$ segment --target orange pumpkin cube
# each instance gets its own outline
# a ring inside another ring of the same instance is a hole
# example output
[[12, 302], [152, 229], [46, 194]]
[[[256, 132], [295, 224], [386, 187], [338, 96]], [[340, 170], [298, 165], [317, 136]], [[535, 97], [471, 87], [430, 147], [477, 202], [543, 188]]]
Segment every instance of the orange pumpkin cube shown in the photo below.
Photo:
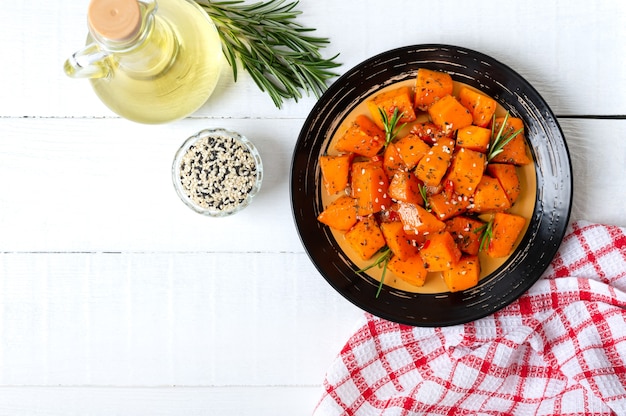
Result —
[[428, 200], [430, 206], [433, 212], [439, 220], [445, 221], [453, 217], [461, 214], [465, 212], [470, 204], [470, 199], [464, 196], [453, 194], [449, 194], [446, 192], [441, 192], [431, 196]]
[[324, 187], [329, 195], [333, 195], [346, 189], [349, 183], [349, 176], [351, 163], [354, 155], [350, 153], [343, 155], [335, 156], [325, 155], [321, 156], [319, 160]]
[[[501, 135], [502, 141], [522, 128], [522, 132], [516, 136], [503, 147], [502, 152], [497, 155], [489, 162], [514, 164], [519, 166], [529, 164], [532, 160], [528, 155], [524, 133], [523, 129], [524, 129], [523, 121], [521, 119], [513, 117], [508, 117], [506, 125]], [[495, 119], [494, 130], [497, 133], [500, 129], [504, 120], [504, 117], [500, 117]]]
[[385, 148], [383, 155], [383, 165], [388, 176], [391, 180], [396, 171], [408, 169], [407, 168], [397, 150], [396, 146], [390, 145]]
[[415, 123], [411, 129], [410, 133], [415, 135], [428, 144], [432, 146], [435, 143], [442, 139], [451, 139], [452, 132], [448, 131], [444, 131], [437, 126], [433, 122], [427, 121], [429, 122]]
[[396, 109], [398, 110], [400, 117], [397, 126], [414, 121], [416, 116], [413, 105], [411, 89], [408, 87], [402, 87], [396, 89], [388, 90], [381, 92], [371, 99], [367, 101], [367, 107], [369, 108], [371, 115], [378, 127], [384, 130], [384, 124], [380, 113], [381, 109], [387, 116], [390, 121]]
[[426, 269], [430, 272], [441, 271], [447, 270], [454, 266], [461, 259], [462, 254], [451, 234], [447, 230], [439, 233], [433, 234], [427, 237], [426, 242], [420, 250], [420, 254], [425, 264]]
[[357, 200], [357, 215], [363, 216], [379, 212], [391, 206], [391, 200], [388, 194], [388, 178], [386, 174], [381, 161], [361, 161], [352, 163], [351, 172], [351, 196]]
[[526, 146], [525, 137], [521, 134], [520, 134], [507, 143], [503, 148], [503, 151], [491, 159], [492, 162], [513, 164], [519, 166], [530, 164], [532, 159], [528, 155]]
[[491, 257], [504, 257], [510, 255], [526, 223], [525, 218], [514, 214], [506, 213], [495, 213], [492, 228], [492, 236], [488, 245], [487, 254]]
[[344, 231], [348, 230], [357, 223], [357, 213], [356, 200], [344, 194], [329, 204], [323, 212], [318, 215], [317, 220], [337, 230]]
[[405, 170], [397, 170], [395, 173], [388, 187], [388, 194], [393, 200], [412, 203], [420, 205], [425, 204], [419, 190], [419, 182], [416, 176], [411, 171]]
[[443, 97], [453, 94], [453, 81], [450, 75], [445, 72], [431, 70], [423, 68], [419, 68], [417, 72], [415, 86], [415, 107], [421, 110], [425, 110], [436, 101]]
[[414, 134], [409, 134], [395, 141], [391, 146], [395, 147], [398, 154], [408, 169], [413, 169], [426, 154], [430, 151], [431, 147]]
[[405, 231], [409, 234], [414, 234], [419, 236], [423, 236], [439, 232], [445, 230], [445, 223], [436, 218], [433, 214], [417, 204], [405, 203], [400, 202], [396, 206], [396, 210], [404, 226]]
[[385, 222], [381, 223], [380, 227], [388, 247], [394, 255], [403, 260], [407, 259], [418, 254], [419, 250], [411, 241], [410, 237], [404, 232], [404, 225], [399, 221], [393, 221], [391, 222]]
[[344, 133], [336, 142], [334, 147], [338, 152], [353, 153], [368, 157], [372, 157], [378, 154], [385, 144], [385, 133], [370, 119], [364, 115], [358, 115]]
[[454, 140], [450, 139], [443, 139], [434, 144], [428, 153], [421, 158], [415, 170], [417, 178], [421, 180], [427, 187], [436, 187], [440, 184], [450, 165], [455, 144]]
[[483, 153], [487, 153], [491, 138], [491, 130], [486, 128], [471, 125], [457, 130], [457, 139], [456, 143], [458, 147], [464, 148]]
[[452, 182], [455, 193], [466, 196], [470, 196], [474, 193], [484, 174], [486, 157], [483, 153], [464, 148], [460, 148], [456, 153], [452, 161], [449, 173], [446, 179]]
[[463, 106], [469, 110], [473, 118], [473, 124], [480, 127], [485, 127], [491, 122], [497, 107], [497, 103], [493, 98], [464, 86], [459, 91], [459, 100]]
[[446, 231], [450, 232], [461, 251], [470, 255], [478, 255], [480, 247], [481, 234], [477, 231], [485, 224], [483, 222], [472, 218], [461, 215], [452, 218], [446, 221]]
[[420, 255], [419, 254], [404, 260], [401, 259], [397, 256], [392, 256], [387, 265], [388, 270], [396, 276], [411, 285], [419, 287], [423, 286], [427, 278], [428, 271], [424, 266], [424, 262]]
[[480, 263], [477, 256], [464, 256], [455, 264], [449, 269], [442, 272], [443, 279], [448, 288], [452, 292], [456, 292], [466, 290], [476, 286], [478, 283], [480, 275]]
[[386, 245], [386, 243], [378, 224], [372, 216], [362, 217], [349, 231], [347, 231], [344, 235], [345, 240], [349, 245], [359, 256], [362, 260], [368, 260], [373, 257], [376, 253]]
[[449, 95], [440, 99], [431, 105], [428, 109], [428, 113], [433, 123], [446, 132], [454, 131], [472, 124], [473, 118], [468, 109], [463, 106], [454, 96]]
[[507, 196], [512, 206], [518, 197], [521, 191], [521, 186], [516, 166], [508, 164], [500, 164], [492, 163], [487, 166], [487, 172], [490, 176], [495, 177], [499, 181]]
[[470, 207], [470, 211], [478, 213], [484, 213], [504, 211], [510, 208], [511, 204], [504, 190], [497, 179], [484, 174], [476, 189], [476, 191], [473, 196], [473, 203]]

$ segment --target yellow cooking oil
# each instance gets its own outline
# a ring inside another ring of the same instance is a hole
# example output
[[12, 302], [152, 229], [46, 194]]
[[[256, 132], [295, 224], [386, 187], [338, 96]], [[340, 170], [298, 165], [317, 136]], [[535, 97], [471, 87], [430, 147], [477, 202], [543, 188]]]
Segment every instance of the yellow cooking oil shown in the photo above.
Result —
[[[103, 33], [109, 28], [101, 29], [103, 25], [96, 21], [90, 29], [87, 44], [95, 44], [99, 53], [89, 52], [91, 70], [77, 66], [86, 73], [80, 76], [88, 77], [95, 92], [102, 102], [118, 115], [133, 121], [152, 124], [168, 122], [184, 118], [197, 110], [205, 103], [216, 87], [224, 58], [220, 38], [215, 26], [206, 12], [192, 0], [155, 0], [146, 2], [152, 10], [145, 12], [145, 2], [137, 1], [140, 10], [136, 28], [131, 25], [122, 35], [117, 27], [111, 30], [121, 39], [109, 40]], [[129, 1], [119, 0], [126, 6]], [[65, 68], [69, 75], [72, 69]]]

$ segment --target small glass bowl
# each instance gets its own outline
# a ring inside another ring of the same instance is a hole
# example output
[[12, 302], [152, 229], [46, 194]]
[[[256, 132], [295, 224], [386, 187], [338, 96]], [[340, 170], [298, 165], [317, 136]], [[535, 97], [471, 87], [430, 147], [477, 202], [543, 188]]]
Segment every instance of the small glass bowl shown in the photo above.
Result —
[[262, 161], [259, 152], [251, 141], [239, 133], [221, 128], [203, 130], [188, 138], [176, 153], [172, 168], [172, 178], [177, 194], [186, 205], [198, 213], [213, 217], [222, 217], [234, 214], [246, 207], [261, 188], [263, 173]]

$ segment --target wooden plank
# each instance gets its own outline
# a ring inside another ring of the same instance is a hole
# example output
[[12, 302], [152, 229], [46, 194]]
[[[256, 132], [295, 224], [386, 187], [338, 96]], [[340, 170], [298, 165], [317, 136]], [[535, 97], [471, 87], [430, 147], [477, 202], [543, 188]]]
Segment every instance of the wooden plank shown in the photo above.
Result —
[[[0, 143], [0, 209], [3, 214], [0, 218], [0, 251], [120, 251], [299, 252], [303, 250], [293, 222], [289, 192], [289, 172], [292, 152], [302, 121], [298, 119], [273, 120], [231, 119], [219, 121], [219, 125], [238, 130], [252, 138], [258, 146], [264, 160], [265, 178], [261, 192], [250, 207], [230, 218], [215, 219], [202, 217], [184, 206], [173, 190], [170, 170], [174, 152], [186, 137], [209, 125], [203, 120], [186, 120], [175, 126], [146, 127], [118, 119], [93, 119], [74, 120], [70, 125], [61, 119], [0, 119], [0, 128], [4, 135]], [[618, 206], [622, 201], [614, 196], [622, 193], [618, 182], [606, 179], [622, 174], [626, 144], [615, 132], [626, 130], [626, 120], [592, 120], [562, 119], [561, 124], [570, 147], [575, 179], [574, 218], [626, 226], [626, 213]], [[602, 160], [603, 174], [591, 168]]]
[[595, 222], [622, 226], [626, 226], [626, 214], [623, 209], [625, 192], [623, 176], [626, 163], [626, 142], [620, 132], [626, 131], [626, 120], [592, 120], [566, 119], [560, 121], [568, 146], [573, 168], [574, 194], [572, 209], [572, 219], [583, 219]]
[[[209, 250], [228, 251], [250, 250], [301, 251], [300, 242], [294, 228], [289, 199], [289, 168], [293, 150], [302, 120], [271, 120], [233, 119], [216, 121], [186, 120], [178, 124], [163, 126], [144, 126], [118, 119], [78, 119], [69, 124], [62, 119], [0, 119], [3, 136], [0, 146], [0, 208], [3, 214], [0, 218], [0, 227], [12, 237], [10, 241], [0, 236], [0, 251], [99, 251], [152, 250], [201, 251]], [[185, 206], [174, 191], [171, 169], [175, 153], [184, 140], [201, 129], [216, 126], [234, 129], [246, 135], [257, 144], [264, 163], [264, 177], [261, 191], [249, 207], [232, 217], [215, 219], [201, 216]]]
[[[330, 38], [331, 43], [324, 53], [328, 57], [340, 52], [339, 61], [344, 65], [336, 70], [340, 75], [358, 63], [380, 52], [408, 45], [430, 43], [445, 43], [475, 49], [493, 57], [515, 69], [538, 89], [557, 114], [626, 114], [626, 102], [614, 91], [619, 90], [614, 81], [626, 79], [626, 70], [621, 58], [626, 54], [626, 8], [621, 1], [590, 2], [583, 0], [571, 0], [566, 7], [558, 3], [530, 0], [522, 3], [491, 0], [472, 4], [459, 0], [440, 3], [427, 10], [427, 18], [422, 17], [426, 7], [419, 2], [389, 1], [385, 7], [407, 18], [393, 20], [393, 24], [377, 26], [375, 31], [367, 24], [352, 24], [348, 30], [340, 23], [344, 17], [355, 14], [352, 2], [319, 1], [303, 2], [297, 7], [303, 12], [301, 22], [318, 30], [313, 34]], [[87, 1], [61, 0], [47, 3], [13, 2], [6, 5], [0, 18], [0, 39], [11, 64], [3, 66], [3, 76], [0, 80], [4, 98], [0, 103], [0, 114], [7, 116], [112, 116], [111, 112], [98, 101], [86, 80], [71, 80], [61, 71], [64, 59], [82, 46], [87, 31], [85, 21]], [[204, 117], [304, 117], [315, 102], [315, 97], [304, 97], [299, 103], [288, 102], [280, 112], [275, 108], [267, 94], [260, 92], [247, 74], [241, 73], [237, 83], [233, 82], [229, 67], [225, 67], [217, 90], [212, 98], [196, 115]], [[363, 10], [377, 10], [380, 4], [374, 0], [363, 0], [358, 6]], [[586, 59], [591, 50], [603, 59]], [[538, 28], [559, 28], [555, 30], [538, 30]]]
[[335, 292], [317, 272], [305, 254], [275, 253], [165, 253], [79, 254], [75, 253], [21, 254], [0, 254], [0, 385], [143, 386], [229, 386], [316, 385], [322, 382], [324, 373], [351, 333], [362, 312]]
[[0, 387], [0, 414], [15, 416], [45, 415], [50, 416], [107, 416], [114, 415], [135, 416], [139, 415], [162, 416], [175, 416], [226, 415], [249, 416], [269, 415], [276, 416], [303, 416], [311, 414], [321, 395], [321, 389], [316, 386], [298, 386], [290, 387], [280, 386], [258, 387], [251, 386], [209, 387], [166, 386], [153, 388], [133, 387], [39, 387], [21, 386], [19, 387]]

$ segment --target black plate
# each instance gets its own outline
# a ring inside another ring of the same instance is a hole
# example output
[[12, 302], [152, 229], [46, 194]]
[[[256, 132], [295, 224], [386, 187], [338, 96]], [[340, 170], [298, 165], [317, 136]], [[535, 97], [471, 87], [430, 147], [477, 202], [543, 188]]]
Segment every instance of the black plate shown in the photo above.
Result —
[[[564, 235], [569, 220], [572, 197], [572, 178], [570, 158], [563, 134], [553, 113], [537, 91], [524, 79], [509, 67], [484, 54], [463, 48], [445, 45], [417, 45], [392, 50], [373, 57], [354, 67], [332, 84], [315, 105], [303, 126], [294, 150], [291, 171], [291, 202], [296, 225], [305, 249], [322, 276], [342, 295], [361, 309], [388, 320], [416, 326], [444, 326], [464, 323], [489, 315], [517, 299], [537, 281], [555, 255]], [[477, 287], [458, 293], [419, 294], [407, 292], [384, 286], [379, 297], [375, 297], [379, 283], [374, 278], [354, 272], [359, 269], [339, 248], [330, 230], [315, 219], [323, 209], [321, 198], [321, 175], [318, 163], [319, 156], [325, 153], [335, 130], [350, 111], [365, 98], [380, 88], [415, 77], [420, 67], [449, 72], [454, 80], [468, 84], [493, 97], [515, 116], [522, 118], [525, 123], [527, 140], [536, 165], [537, 197], [529, 227], [516, 250], [501, 267], [481, 280]]]

